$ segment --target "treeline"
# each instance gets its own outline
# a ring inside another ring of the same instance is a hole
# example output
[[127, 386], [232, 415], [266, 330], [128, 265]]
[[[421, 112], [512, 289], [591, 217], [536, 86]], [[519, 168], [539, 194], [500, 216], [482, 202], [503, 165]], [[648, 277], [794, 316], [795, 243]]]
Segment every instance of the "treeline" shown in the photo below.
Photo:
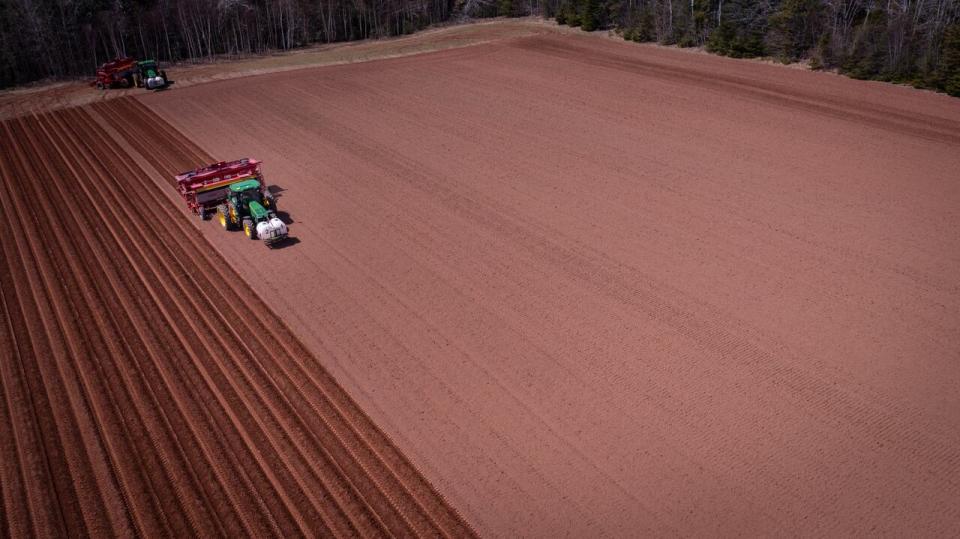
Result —
[[309, 44], [392, 36], [408, 33], [450, 18], [456, 0], [0, 0], [0, 88], [50, 77], [91, 76], [98, 65], [117, 56], [130, 56], [168, 61], [207, 58], [220, 54], [259, 53], [271, 50], [285, 50]]
[[[557, 22], [590, 30], [614, 28], [627, 40], [686, 46], [703, 46], [711, 52], [734, 57], [773, 57], [786, 62], [809, 60], [811, 67], [835, 69], [852, 77], [904, 83], [942, 90], [960, 97], [960, 0], [545, 0], [539, 8], [544, 16], [556, 18]], [[530, 0], [498, 0], [497, 8], [500, 15], [522, 15]]]
[[907, 83], [960, 95], [960, 0], [0, 0], [0, 88], [51, 77], [90, 76], [100, 63], [121, 55], [170, 61], [209, 58], [217, 55], [285, 50], [308, 44], [393, 36], [408, 33], [462, 14], [474, 17], [540, 15], [587, 30], [614, 29], [628, 40], [703, 47], [715, 53], [736, 57], [770, 56], [788, 62], [808, 59], [812, 67], [834, 69], [854, 77]]

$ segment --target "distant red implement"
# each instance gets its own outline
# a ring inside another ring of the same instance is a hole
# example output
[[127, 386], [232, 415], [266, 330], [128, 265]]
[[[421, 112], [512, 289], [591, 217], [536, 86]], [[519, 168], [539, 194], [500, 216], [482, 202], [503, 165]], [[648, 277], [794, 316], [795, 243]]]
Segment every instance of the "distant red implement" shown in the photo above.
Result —
[[207, 216], [215, 212], [218, 206], [226, 200], [230, 185], [246, 179], [256, 179], [262, 183], [261, 161], [251, 158], [245, 158], [228, 162], [223, 161], [182, 173], [176, 176], [177, 188], [187, 203], [189, 209], [200, 216], [201, 220], [205, 220]]
[[95, 84], [98, 89], [102, 89], [120, 86], [129, 87], [133, 87], [135, 83], [135, 78], [138, 68], [138, 64], [136, 59], [129, 57], [119, 58], [103, 64], [97, 70]]

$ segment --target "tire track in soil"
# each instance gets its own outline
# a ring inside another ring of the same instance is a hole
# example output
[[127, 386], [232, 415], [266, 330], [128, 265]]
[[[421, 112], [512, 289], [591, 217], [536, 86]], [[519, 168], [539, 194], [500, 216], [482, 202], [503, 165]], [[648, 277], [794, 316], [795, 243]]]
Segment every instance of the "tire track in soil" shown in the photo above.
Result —
[[[4, 280], [14, 284], [2, 295], [5, 320], [0, 343], [17, 354], [22, 374], [13, 362], [2, 365], [0, 432], [12, 434], [2, 448], [4, 465], [2, 521], [9, 533], [184, 535], [349, 535], [462, 536], [473, 532], [294, 338], [185, 220], [181, 211], [155, 201], [165, 199], [158, 187], [106, 133], [90, 128], [101, 114], [146, 160], [166, 177], [210, 158], [163, 122], [125, 122], [124, 117], [144, 118], [144, 107], [130, 100], [118, 100], [115, 106], [96, 106], [96, 112], [76, 109], [4, 122], [0, 137], [4, 224], [23, 233], [2, 239]], [[40, 454], [42, 463], [26, 461]]]
[[[353, 522], [354, 526], [362, 527], [365, 524], [358, 522]], [[345, 532], [351, 532], [356, 531], [351, 527], [343, 530]], [[303, 467], [303, 464], [291, 464], [291, 467]], [[240, 335], [234, 335], [238, 342], [242, 342]], [[287, 437], [291, 437], [291, 433], [289, 430], [283, 434]], [[345, 499], [343, 503], [355, 503], [355, 501]], [[313, 500], [315, 507], [319, 508], [318, 501]], [[255, 355], [259, 352], [266, 352], [264, 351], [259, 351], [257, 352], [250, 352], [250, 355]], [[197, 290], [197, 293], [203, 294], [202, 288]], [[344, 513], [348, 515], [353, 514], [353, 512], [345, 511]], [[226, 343], [219, 343], [221, 347], [226, 347]], [[322, 478], [324, 474], [316, 474], [318, 478]], [[234, 359], [239, 360], [242, 358], [238, 356]], [[192, 294], [187, 294], [188, 299]], [[260, 399], [265, 401], [267, 400], [260, 397]], [[302, 451], [302, 447], [297, 449]], [[254, 328], [250, 328], [252, 332]], [[247, 374], [248, 380], [249, 378], [249, 374]], [[183, 286], [189, 286], [188, 284]]]
[[[4, 349], [11, 351], [11, 361], [0, 364], [0, 390], [4, 394], [0, 399], [3, 443], [2, 454], [16, 458], [4, 458], [0, 478], [0, 523], [6, 523], [11, 536], [23, 536], [29, 534], [64, 535], [63, 515], [55, 497], [45, 496], [45, 492], [57, 492], [41, 434], [42, 415], [25, 381], [23, 364], [24, 348], [29, 352], [29, 344], [22, 347], [15, 336], [27, 330], [15, 326], [8, 299], [9, 293], [0, 288], [0, 305], [6, 323], [0, 325], [3, 338], [0, 342]], [[0, 264], [1, 282], [13, 282], [11, 270], [4, 264]], [[27, 414], [16, 414], [15, 410], [26, 410]]]
[[[100, 428], [91, 412], [87, 396], [78, 384], [73, 362], [78, 356], [77, 347], [76, 324], [64, 328], [64, 321], [69, 316], [64, 310], [65, 290], [53, 274], [54, 265], [47, 252], [35, 243], [27, 241], [24, 234], [17, 234], [12, 242], [13, 260], [20, 259], [23, 264], [24, 277], [13, 282], [28, 282], [31, 296], [28, 301], [20, 300], [21, 306], [28, 302], [38, 307], [39, 316], [33, 320], [29, 332], [34, 343], [41, 339], [50, 345], [48, 351], [39, 353], [41, 378], [55, 408], [54, 415], [65, 451], [69, 476], [82, 478], [83, 488], [75, 488], [85, 534], [133, 533], [122, 496], [118, 491], [102, 443]], [[8, 229], [15, 230], [30, 222], [31, 215], [20, 214], [22, 205], [29, 204], [31, 200], [21, 200], [4, 210], [4, 215], [15, 216]], [[14, 158], [25, 170], [29, 170], [22, 146], [13, 145]], [[6, 181], [7, 192], [5, 198], [17, 201], [17, 191]], [[14, 140], [9, 125], [5, 125], [6, 135]], [[32, 259], [34, 268], [27, 269]], [[24, 173], [19, 177], [30, 177]]]
[[[387, 452], [365, 456], [374, 466], [380, 466], [383, 460], [394, 473], [377, 477], [391, 479], [394, 474], [402, 478], [408, 489], [412, 489], [415, 499], [422, 505], [427, 504], [426, 500], [436, 495], [428, 483], [418, 478], [419, 473], [402, 456], [379, 429], [375, 429], [371, 434], [376, 439], [369, 445], [378, 449], [390, 449]], [[371, 426], [368, 419], [357, 414], [356, 407], [347, 402], [342, 391], [338, 389], [338, 395], [324, 395], [322, 399], [331, 398], [339, 402], [334, 412], [342, 416], [346, 413], [352, 423], [359, 425], [357, 431], [370, 432]], [[132, 113], [131, 107], [139, 114], [154, 114], [131, 99], [116, 102], [117, 107], [100, 107], [97, 111], [106, 114], [114, 121], [122, 119], [123, 115]], [[164, 138], [156, 136], [153, 132], [138, 132], [132, 129], [131, 124], [117, 124], [123, 132], [125, 140], [143, 141], [152, 139], [140, 147], [150, 148], [163, 143]], [[327, 387], [331, 385], [328, 373], [314, 368], [312, 372], [303, 372], [309, 376], [316, 378], [318, 387]], [[168, 163], [166, 169], [171, 172], [164, 174], [164, 178], [172, 178], [173, 173], [182, 169], [183, 164]], [[435, 523], [447, 528], [456, 528], [456, 523], [446, 515], [444, 521]], [[290, 352], [297, 357], [308, 355], [306, 351], [300, 347]], [[157, 116], [148, 124], [153, 125], [167, 125]], [[298, 342], [288, 333], [289, 338], [278, 342], [284, 345], [289, 342]], [[300, 365], [301, 369], [308, 368], [310, 363]], [[181, 168], [170, 168], [178, 165]], [[205, 158], [208, 162], [212, 158]]]
[[[164, 360], [158, 365], [162, 365], [168, 362], [163, 358], [167, 358], [175, 356], [177, 352], [175, 349], [168, 349], [160, 352], [151, 352], [152, 356], [161, 360]], [[135, 349], [137, 347], [142, 348], [149, 345], [142, 344], [147, 342], [141, 330], [134, 324], [128, 332], [121, 332], [121, 336], [132, 335], [137, 335], [140, 331], [141, 342], [140, 346], [134, 345]], [[129, 300], [123, 297], [123, 289], [113, 286], [108, 288], [107, 293], [113, 293], [117, 295], [117, 301], [122, 303]], [[162, 325], [164, 321], [154, 316], [150, 321], [145, 323], [142, 327], [152, 327], [158, 324]], [[71, 170], [71, 171], [75, 177], [81, 177], [84, 173], [94, 175], [97, 173], [96, 172], [88, 168], [81, 171]], [[98, 261], [109, 260], [108, 251], [104, 251], [94, 258], [94, 264]], [[209, 516], [202, 513], [199, 517], [194, 518], [192, 522], [210, 522]], [[66, 161], [77, 161], [82, 162], [85, 156], [74, 153]], [[88, 246], [94, 248], [98, 247], [101, 242], [95, 241], [88, 241]], [[129, 304], [124, 304], [127, 308], [127, 314], [133, 313], [136, 309], [129, 306]], [[128, 267], [119, 264], [119, 267], [114, 270], [122, 272]], [[222, 496], [223, 492], [217, 492], [211, 496]], [[130, 282], [136, 282], [134, 281], [129, 281], [130, 277], [128, 275], [123, 277]], [[188, 388], [184, 394], [189, 395], [191, 390]], [[107, 284], [115, 281], [110, 279], [106, 279]], [[155, 312], [151, 308], [146, 311], [148, 313]], [[220, 472], [221, 476], [230, 472]], [[147, 320], [148, 314], [141, 319]], [[189, 422], [184, 428], [190, 427]], [[149, 386], [146, 386], [146, 390], [149, 392]], [[164, 418], [164, 420], [169, 422], [169, 418]], [[161, 408], [158, 404], [154, 408]], [[170, 380], [167, 376], [164, 380]], [[156, 399], [154, 396], [154, 403], [156, 403]], [[245, 529], [250, 530], [249, 526]], [[149, 375], [143, 376], [148, 378]], [[136, 279], [135, 275], [132, 279]], [[172, 435], [175, 431], [171, 431]], [[186, 508], [190, 508], [189, 504]], [[122, 249], [122, 246], [117, 247]], [[241, 518], [244, 515], [240, 514]], [[167, 429], [172, 428], [168, 426]], [[102, 196], [100, 198], [105, 199]]]
[[[80, 323], [76, 331], [78, 346], [83, 348], [83, 352], [76, 355], [79, 378], [92, 407], [106, 445], [115, 482], [119, 484], [123, 498], [138, 533], [143, 533], [148, 529], [159, 529], [167, 533], [171, 532], [166, 522], [153, 520], [158, 516], [162, 517], [158, 510], [160, 502], [152, 488], [143, 488], [146, 495], [142, 497], [143, 506], [131, 502], [131, 495], [125, 485], [138, 484], [142, 481], [140, 474], [152, 467], [141, 459], [143, 454], [129, 446], [134, 437], [124, 419], [119, 417], [122, 409], [116, 400], [111, 387], [102, 383], [109, 380], [102, 368], [105, 363], [103, 353], [111, 351], [111, 344], [102, 339], [103, 334], [97, 326], [98, 320], [97, 314], [88, 308], [92, 304], [87, 296], [81, 302], [69, 297], [70, 309]], [[58, 278], [61, 284], [68, 289], [86, 291], [87, 287], [79, 282], [76, 264], [77, 255], [75, 246], [61, 240], [70, 237], [71, 230], [62, 222], [56, 210], [46, 203], [43, 210], [46, 214], [37, 214], [38, 218], [45, 219], [52, 227], [52, 237], [57, 240], [60, 255], [56, 257], [71, 266], [72, 272], [58, 272]], [[24, 189], [24, 194], [32, 200], [54, 201], [56, 195], [48, 190], [55, 185], [42, 183], [28, 185], [34, 189], [32, 193]], [[49, 162], [32, 154], [32, 162], [40, 164], [47, 174], [62, 174], [61, 170], [51, 170]], [[28, 130], [21, 133], [22, 139], [31, 141], [31, 147], [36, 146], [38, 142]], [[75, 209], [69, 203], [53, 206], [71, 211]], [[116, 455], [133, 454], [134, 458], [117, 460]]]
[[[249, 418], [238, 418], [236, 414], [231, 414], [230, 419], [248, 446], [270, 445], [275, 448], [276, 440], [283, 438], [272, 438], [257, 417]], [[228, 381], [219, 381], [223, 373], [212, 372], [200, 367], [199, 373], [220, 401], [231, 400], [242, 400], [244, 405], [250, 405], [250, 401], [245, 399], [240, 390]], [[290, 475], [279, 478], [275, 471], [265, 464], [275, 459], [284, 462], [288, 471], [302, 466], [293, 464], [280, 453], [264, 455], [258, 452], [254, 458], [275, 487], [280, 480], [287, 480], [297, 482], [297, 478]], [[229, 350], [229, 344], [222, 342], [207, 343], [204, 351], [207, 357], [215, 357], [217, 349]], [[194, 338], [202, 340], [204, 335], [216, 335], [212, 328], [198, 327], [195, 323], [190, 323]], [[171, 309], [179, 309], [189, 320], [203, 316], [200, 312], [188, 312], [189, 307], [185, 307], [177, 301]], [[308, 526], [307, 521], [317, 520], [315, 514], [297, 515], [299, 526], [305, 530]], [[262, 427], [262, 434], [244, 429], [245, 420], [256, 422]], [[355, 531], [342, 520], [338, 523], [343, 531]], [[146, 256], [144, 260], [165, 260], [162, 255]], [[310, 499], [315, 509], [321, 505], [316, 499]], [[328, 515], [325, 521], [337, 519]], [[286, 503], [292, 508], [291, 501], [285, 498]], [[188, 291], [185, 296], [189, 297], [192, 291]], [[229, 385], [227, 389], [221, 388]], [[234, 354], [233, 359], [238, 359]], [[155, 222], [163, 222], [162, 219]]]

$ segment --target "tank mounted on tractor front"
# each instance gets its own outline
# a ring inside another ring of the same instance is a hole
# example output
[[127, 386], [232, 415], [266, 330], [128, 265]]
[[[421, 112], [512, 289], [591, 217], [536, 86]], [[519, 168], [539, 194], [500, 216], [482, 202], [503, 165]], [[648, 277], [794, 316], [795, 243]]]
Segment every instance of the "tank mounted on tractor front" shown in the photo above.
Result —
[[176, 176], [178, 190], [186, 201], [189, 209], [199, 215], [202, 221], [215, 213], [221, 225], [226, 230], [242, 229], [250, 239], [260, 239], [270, 247], [288, 237], [287, 225], [276, 215], [276, 199], [264, 185], [261, 162], [255, 159], [246, 158], [235, 161], [217, 163], [186, 172]]

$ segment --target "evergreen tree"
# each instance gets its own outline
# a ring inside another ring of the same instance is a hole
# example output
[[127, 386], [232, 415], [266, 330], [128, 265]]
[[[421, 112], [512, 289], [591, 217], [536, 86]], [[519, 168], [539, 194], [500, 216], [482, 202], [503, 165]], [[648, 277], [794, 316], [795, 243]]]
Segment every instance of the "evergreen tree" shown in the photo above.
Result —
[[591, 31], [599, 29], [603, 26], [604, 22], [603, 12], [604, 6], [601, 4], [601, 0], [584, 0], [581, 4], [580, 21], [582, 30]]
[[960, 24], [954, 24], [945, 31], [944, 38], [941, 48], [940, 63], [940, 73], [944, 90], [951, 95], [960, 97]]
[[767, 50], [770, 54], [786, 62], [799, 60], [812, 49], [821, 31], [821, 16], [822, 8], [820, 0], [784, 0], [778, 9], [769, 19], [769, 27], [765, 38]]

